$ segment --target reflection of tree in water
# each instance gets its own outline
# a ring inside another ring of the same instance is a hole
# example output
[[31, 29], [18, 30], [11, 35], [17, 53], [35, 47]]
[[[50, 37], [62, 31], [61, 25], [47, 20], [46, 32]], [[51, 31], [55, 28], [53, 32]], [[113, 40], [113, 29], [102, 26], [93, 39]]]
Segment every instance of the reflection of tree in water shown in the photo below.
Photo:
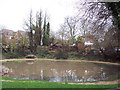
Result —
[[43, 70], [41, 68], [41, 80], [43, 80]]
[[85, 76], [77, 76], [76, 71], [77, 70], [64, 70], [60, 72], [56, 72], [58, 71], [56, 69], [52, 69], [53, 73], [54, 73], [54, 77], [51, 79], [49, 80], [52, 82], [66, 81], [72, 81], [79, 82], [92, 81], [97, 81], [91, 76], [87, 76], [88, 74], [88, 70], [87, 73], [85, 69]]

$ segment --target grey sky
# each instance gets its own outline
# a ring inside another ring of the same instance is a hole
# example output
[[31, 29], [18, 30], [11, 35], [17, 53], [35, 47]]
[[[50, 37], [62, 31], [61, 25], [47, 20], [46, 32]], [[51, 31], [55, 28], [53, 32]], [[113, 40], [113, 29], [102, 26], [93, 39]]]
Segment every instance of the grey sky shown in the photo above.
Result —
[[33, 13], [35, 13], [41, 9], [44, 11], [47, 11], [48, 15], [50, 15], [51, 30], [52, 29], [54, 31], [58, 30], [60, 23], [61, 25], [64, 21], [64, 17], [69, 16], [71, 16], [75, 14], [75, 10], [74, 6], [75, 8], [75, 2], [78, 0], [0, 0], [1, 5], [0, 6], [0, 25], [4, 25], [5, 26], [9, 29], [15, 30], [15, 31], [19, 30], [23, 30], [24, 19], [26, 19], [29, 13], [30, 9], [34, 10], [33, 11]]

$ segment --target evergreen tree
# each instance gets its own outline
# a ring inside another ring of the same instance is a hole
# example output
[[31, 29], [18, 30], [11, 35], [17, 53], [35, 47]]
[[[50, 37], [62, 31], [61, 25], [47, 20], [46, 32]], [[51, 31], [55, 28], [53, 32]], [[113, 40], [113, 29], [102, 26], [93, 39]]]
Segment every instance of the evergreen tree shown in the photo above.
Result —
[[46, 44], [49, 45], [49, 40], [50, 36], [49, 32], [50, 34], [50, 23], [48, 21], [47, 25], [46, 38]]
[[43, 45], [46, 45], [47, 44], [46, 35], [46, 15], [44, 19], [44, 20], [43, 33], [43, 40], [42, 38]]
[[50, 25], [49, 21], [46, 25], [46, 15], [45, 15], [43, 28], [43, 36], [42, 41], [44, 46], [49, 45], [49, 40], [50, 36], [49, 32], [50, 34]]
[[35, 35], [35, 42], [36, 46], [41, 45], [42, 33], [42, 27], [41, 29], [42, 25], [42, 12], [38, 13], [36, 15], [36, 25], [34, 25]]

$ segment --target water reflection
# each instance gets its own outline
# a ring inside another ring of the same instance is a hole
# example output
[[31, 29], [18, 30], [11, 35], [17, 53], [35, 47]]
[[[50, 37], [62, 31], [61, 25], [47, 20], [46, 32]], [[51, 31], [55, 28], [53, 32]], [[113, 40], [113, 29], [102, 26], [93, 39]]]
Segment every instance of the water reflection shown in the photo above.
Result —
[[71, 81], [78, 82], [92, 81], [103, 80], [109, 80], [114, 78], [118, 78], [118, 75], [120, 75], [120, 73], [118, 73], [120, 70], [119, 66], [108, 65], [100, 64], [88, 63], [84, 63], [66, 62], [59, 62], [41, 61], [35, 61], [37, 62], [32, 62], [32, 65], [30, 61], [28, 65], [28, 62], [7, 62], [3, 64], [6, 67], [12, 69], [12, 74], [10, 73], [9, 72], [7, 76], [3, 76], [6, 77], [16, 79], [22, 79], [39, 80], [43, 80], [51, 82]]

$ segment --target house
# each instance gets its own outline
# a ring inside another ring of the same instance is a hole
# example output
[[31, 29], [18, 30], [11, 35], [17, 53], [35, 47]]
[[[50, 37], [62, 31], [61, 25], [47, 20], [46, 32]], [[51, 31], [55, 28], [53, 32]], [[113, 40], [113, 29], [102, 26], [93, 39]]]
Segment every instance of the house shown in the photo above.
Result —
[[27, 37], [27, 33], [25, 31], [19, 30], [16, 32], [15, 32], [12, 30], [5, 29], [1, 30], [2, 32], [2, 37], [8, 39], [20, 39], [24, 37]]
[[3, 29], [1, 31], [3, 38], [10, 39], [12, 39], [12, 36], [14, 31], [13, 30]]
[[27, 32], [26, 32], [22, 30], [18, 30], [17, 34], [19, 35], [19, 38], [24, 38], [24, 37], [28, 38], [28, 36]]
[[12, 30], [7, 29], [3, 29], [1, 30], [2, 36], [2, 41], [3, 39], [5, 43], [4, 46], [5, 47], [7, 48], [9, 44], [10, 44], [16, 43], [17, 45], [18, 40], [25, 38], [23, 37], [28, 38], [27, 33], [25, 31], [19, 30], [16, 32]]
[[86, 34], [83, 36], [82, 37], [84, 40], [84, 46], [85, 54], [87, 54], [95, 48], [93, 48], [94, 42], [94, 36], [87, 33], [88, 34]]
[[85, 42], [84, 45], [87, 46], [92, 46], [94, 44], [93, 35], [87, 34], [86, 34], [83, 36], [81, 37], [83, 38]]

